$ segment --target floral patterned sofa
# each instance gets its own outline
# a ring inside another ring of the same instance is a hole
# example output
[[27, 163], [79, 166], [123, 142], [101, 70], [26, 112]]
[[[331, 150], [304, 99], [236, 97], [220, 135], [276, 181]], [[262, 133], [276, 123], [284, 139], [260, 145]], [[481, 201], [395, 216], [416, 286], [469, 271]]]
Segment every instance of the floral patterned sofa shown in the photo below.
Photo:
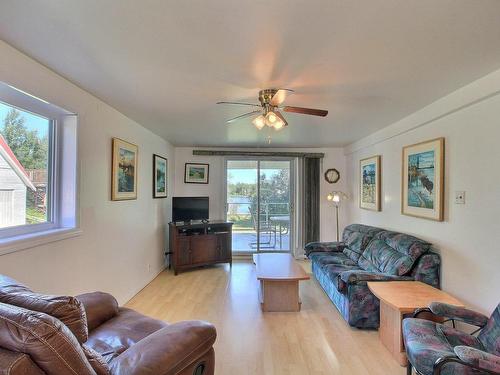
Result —
[[379, 300], [368, 290], [367, 281], [373, 281], [416, 280], [424, 282], [435, 287], [440, 287], [440, 256], [431, 249], [431, 244], [415, 237], [405, 234], [359, 224], [353, 224], [346, 227], [343, 232], [343, 242], [316, 242], [308, 243], [305, 247], [306, 255], [311, 259], [313, 274], [349, 325], [359, 328], [379, 328]]
[[[426, 308], [417, 310], [412, 318], [403, 319], [403, 334], [405, 346], [409, 361], [406, 374], [412, 374], [412, 367], [418, 375], [463, 375], [500, 374], [500, 303], [495, 309], [489, 318], [482, 314], [468, 309], [437, 302], [433, 302]], [[442, 324], [427, 320], [418, 319], [420, 313], [432, 314], [453, 322], [452, 326]], [[471, 334], [465, 333], [455, 328], [455, 321], [463, 322], [478, 328]]]

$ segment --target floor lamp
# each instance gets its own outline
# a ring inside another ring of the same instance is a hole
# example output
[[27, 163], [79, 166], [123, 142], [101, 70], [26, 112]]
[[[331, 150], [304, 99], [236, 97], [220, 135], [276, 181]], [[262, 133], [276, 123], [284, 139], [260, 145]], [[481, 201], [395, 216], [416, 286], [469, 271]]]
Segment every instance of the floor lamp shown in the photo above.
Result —
[[327, 200], [333, 203], [335, 207], [336, 219], [336, 240], [338, 243], [339, 239], [339, 207], [342, 200], [346, 200], [348, 198], [347, 194], [344, 193], [340, 191], [333, 191], [327, 195]]

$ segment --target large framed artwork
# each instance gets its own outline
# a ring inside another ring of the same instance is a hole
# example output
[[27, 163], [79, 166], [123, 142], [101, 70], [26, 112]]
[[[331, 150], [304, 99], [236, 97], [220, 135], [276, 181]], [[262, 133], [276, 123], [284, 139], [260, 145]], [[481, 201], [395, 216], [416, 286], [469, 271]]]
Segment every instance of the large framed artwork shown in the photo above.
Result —
[[138, 147], [135, 145], [118, 138], [112, 138], [112, 180], [111, 186], [112, 188], [111, 197], [112, 201], [137, 199]]
[[402, 153], [403, 162], [402, 181], [402, 214], [434, 220], [439, 221], [443, 221], [444, 183], [444, 138], [436, 139], [404, 147]]
[[208, 184], [209, 180], [209, 164], [195, 163], [185, 163], [185, 173], [184, 182], [187, 183]]
[[167, 165], [167, 159], [153, 153], [153, 198], [167, 198], [167, 178], [168, 174]]
[[380, 169], [380, 163], [381, 157], [378, 155], [372, 157], [360, 160], [360, 208], [376, 211], [380, 211], [381, 206], [380, 201], [381, 192]]

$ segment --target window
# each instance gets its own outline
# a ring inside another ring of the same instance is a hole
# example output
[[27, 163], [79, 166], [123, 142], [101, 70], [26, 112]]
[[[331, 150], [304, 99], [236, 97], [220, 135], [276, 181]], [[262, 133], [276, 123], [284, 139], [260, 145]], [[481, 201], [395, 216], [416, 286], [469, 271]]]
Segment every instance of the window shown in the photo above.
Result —
[[12, 227], [20, 225], [45, 223], [51, 220], [51, 211], [48, 205], [51, 201], [50, 197], [52, 192], [50, 166], [52, 162], [49, 158], [54, 152], [49, 152], [53, 146], [52, 137], [52, 122], [47, 119], [19, 109], [4, 103], [0, 102], [0, 192], [0, 228]]
[[76, 115], [10, 86], [0, 82], [0, 254], [14, 250], [13, 242], [25, 241], [36, 236], [43, 236], [76, 228]]

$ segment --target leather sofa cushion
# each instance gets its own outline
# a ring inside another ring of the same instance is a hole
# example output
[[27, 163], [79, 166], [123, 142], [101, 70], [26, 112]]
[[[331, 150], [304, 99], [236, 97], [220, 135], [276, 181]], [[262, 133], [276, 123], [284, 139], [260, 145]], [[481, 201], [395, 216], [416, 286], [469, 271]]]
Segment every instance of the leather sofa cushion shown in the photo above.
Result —
[[91, 331], [105, 322], [116, 316], [119, 311], [119, 305], [115, 298], [110, 294], [102, 292], [93, 292], [91, 293], [81, 294], [76, 297], [83, 305], [86, 313], [87, 319], [88, 330]]
[[47, 314], [62, 321], [75, 336], [80, 344], [85, 342], [88, 337], [87, 321], [85, 311], [83, 306], [76, 298], [68, 296], [60, 296], [46, 295], [33, 292], [23, 285], [10, 278], [0, 275], [0, 302]]
[[23, 308], [3, 303], [0, 303], [0, 346], [14, 352], [21, 352], [29, 355], [34, 362], [48, 375], [96, 375], [86, 358], [76, 338], [61, 321], [44, 313], [31, 311]]
[[345, 245], [343, 252], [345, 255], [355, 262], [358, 262], [359, 258], [365, 249], [368, 244], [376, 234], [383, 230], [378, 228], [359, 224], [351, 224], [344, 229], [343, 234], [343, 241]]
[[429, 250], [431, 244], [415, 237], [405, 234], [389, 231], [383, 231], [376, 234], [367, 246], [358, 262], [359, 266], [365, 270], [372, 272], [380, 272], [392, 275], [402, 276], [409, 272], [418, 258]]
[[105, 361], [109, 363], [117, 356], [147, 336], [169, 325], [162, 321], [148, 317], [128, 308], [120, 308], [117, 315], [90, 332], [86, 345], [102, 355]]
[[0, 375], [44, 375], [44, 372], [31, 360], [30, 356], [24, 353], [19, 353], [0, 348]]
[[102, 356], [94, 350], [86, 345], [82, 345], [82, 349], [84, 353], [92, 368], [93, 368], [97, 375], [110, 375], [111, 373], [108, 364]]

